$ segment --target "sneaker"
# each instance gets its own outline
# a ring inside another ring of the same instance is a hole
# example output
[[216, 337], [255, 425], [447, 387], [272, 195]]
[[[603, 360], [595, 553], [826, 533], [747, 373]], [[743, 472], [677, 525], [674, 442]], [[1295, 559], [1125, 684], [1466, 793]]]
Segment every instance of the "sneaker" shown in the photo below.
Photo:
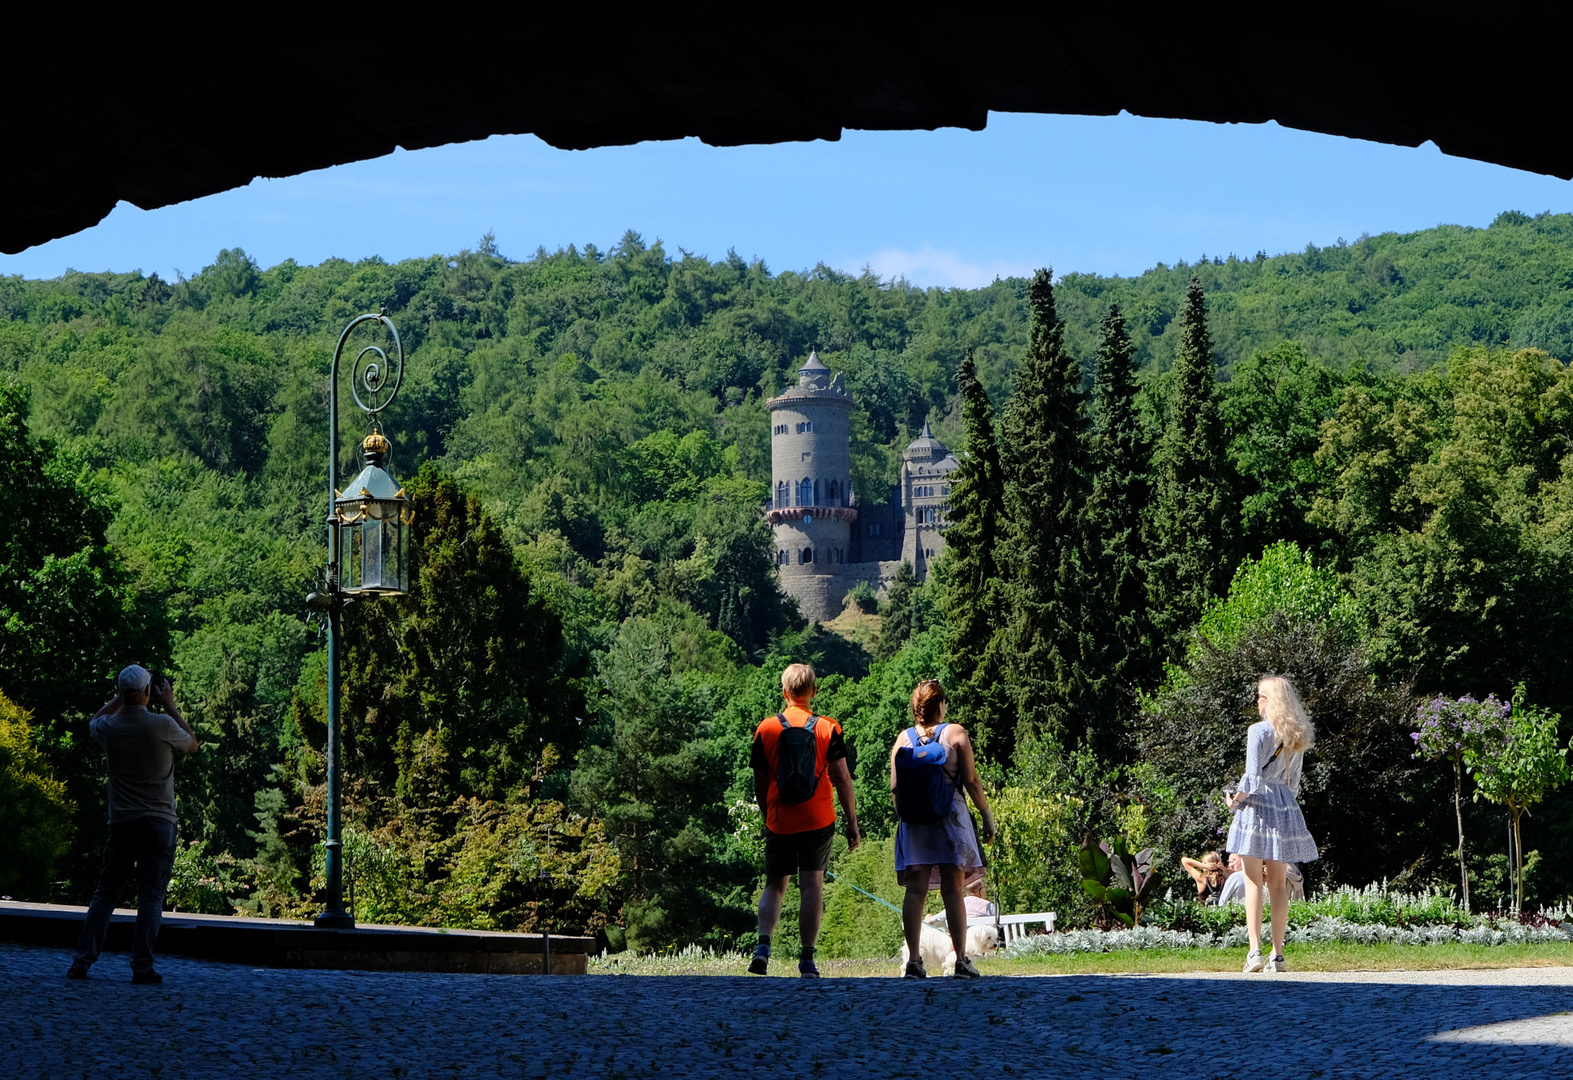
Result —
[[159, 985], [164, 981], [162, 975], [155, 970], [150, 969], [145, 971], [137, 972], [132, 977], [132, 983], [138, 985]]
[[807, 979], [819, 979], [821, 975], [813, 959], [799, 960], [798, 967], [801, 977]]
[[920, 959], [913, 959], [907, 963], [903, 977], [907, 979], [923, 979], [927, 977], [925, 967]]
[[1266, 968], [1266, 963], [1260, 951], [1251, 951], [1247, 957], [1243, 969], [1243, 973], [1254, 973], [1261, 972]]
[[78, 980], [86, 979], [88, 975], [89, 964], [81, 960], [73, 960], [66, 974], [67, 979]]
[[767, 975], [767, 969], [770, 958], [769, 948], [761, 947], [756, 949], [748, 968], [748, 973], [756, 975]]
[[970, 957], [962, 956], [956, 962], [953, 977], [959, 979], [972, 979], [981, 978], [981, 973], [974, 965]]
[[1277, 973], [1282, 973], [1287, 971], [1285, 960], [1282, 954], [1275, 954], [1270, 958], [1268, 970]]

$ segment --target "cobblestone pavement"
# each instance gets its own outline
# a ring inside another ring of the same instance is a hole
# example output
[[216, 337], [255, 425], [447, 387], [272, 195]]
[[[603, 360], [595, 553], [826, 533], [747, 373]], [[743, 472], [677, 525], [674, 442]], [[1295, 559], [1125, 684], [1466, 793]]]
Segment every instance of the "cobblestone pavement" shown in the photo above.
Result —
[[528, 977], [267, 970], [171, 957], [160, 960], [162, 987], [132, 987], [124, 956], [108, 954], [85, 983], [65, 980], [66, 952], [0, 943], [0, 1077], [397, 1077], [728, 1077], [767, 1068], [784, 1077], [1108, 1077], [1286, 1075], [1302, 1077], [1568, 1077], [1573, 1067], [1573, 969], [1234, 978], [1078, 976], [908, 982], [892, 979], [795, 980], [706, 977]]

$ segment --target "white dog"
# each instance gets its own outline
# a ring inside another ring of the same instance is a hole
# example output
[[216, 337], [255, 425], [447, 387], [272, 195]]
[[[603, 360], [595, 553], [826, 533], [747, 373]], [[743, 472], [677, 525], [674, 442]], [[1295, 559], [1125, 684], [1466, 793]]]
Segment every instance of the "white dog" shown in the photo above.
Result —
[[[948, 932], [926, 922], [921, 926], [919, 946], [920, 957], [926, 970], [932, 972], [938, 969], [941, 974], [947, 976], [954, 975], [957, 957]], [[966, 955], [974, 960], [997, 950], [999, 946], [998, 929], [994, 924], [969, 925], [966, 935]], [[910, 957], [907, 945], [903, 942], [897, 976], [903, 975]]]

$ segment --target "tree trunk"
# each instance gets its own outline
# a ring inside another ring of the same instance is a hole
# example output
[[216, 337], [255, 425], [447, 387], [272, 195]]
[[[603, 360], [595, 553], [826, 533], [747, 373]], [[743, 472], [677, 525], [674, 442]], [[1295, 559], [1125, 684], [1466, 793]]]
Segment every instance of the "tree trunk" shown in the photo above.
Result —
[[1470, 899], [1467, 868], [1465, 862], [1464, 839], [1464, 830], [1461, 807], [1461, 788], [1462, 766], [1460, 758], [1455, 758], [1455, 809], [1459, 837], [1458, 852], [1460, 867], [1463, 908], [1466, 914], [1470, 914]]
[[1524, 909], [1524, 836], [1520, 829], [1520, 822], [1525, 812], [1512, 803], [1507, 803], [1507, 812], [1513, 815], [1513, 915], [1523, 915]]

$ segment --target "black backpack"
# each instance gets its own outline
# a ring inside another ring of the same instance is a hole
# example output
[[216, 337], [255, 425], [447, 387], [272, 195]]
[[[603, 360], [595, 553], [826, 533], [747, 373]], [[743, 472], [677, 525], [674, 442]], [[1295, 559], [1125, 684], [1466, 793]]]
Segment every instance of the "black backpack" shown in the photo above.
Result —
[[808, 801], [816, 793], [820, 775], [817, 767], [818, 741], [815, 729], [819, 717], [811, 714], [805, 725], [800, 727], [790, 725], [783, 713], [778, 713], [777, 717], [783, 728], [778, 740], [777, 784], [780, 801], [786, 805], [795, 805]]

